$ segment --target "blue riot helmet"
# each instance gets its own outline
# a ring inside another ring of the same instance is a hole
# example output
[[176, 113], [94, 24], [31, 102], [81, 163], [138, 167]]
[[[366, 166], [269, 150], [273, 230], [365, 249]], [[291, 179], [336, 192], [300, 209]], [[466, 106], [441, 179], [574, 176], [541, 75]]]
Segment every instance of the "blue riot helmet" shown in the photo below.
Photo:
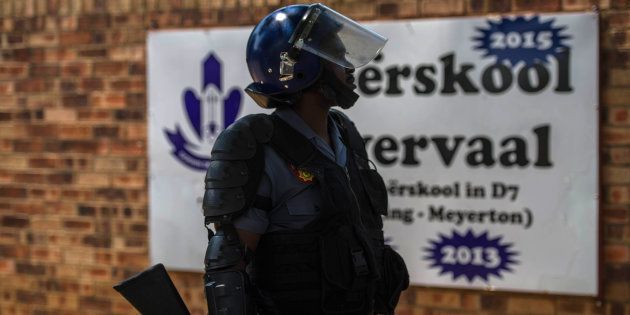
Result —
[[246, 92], [263, 108], [271, 108], [290, 104], [300, 97], [300, 92], [309, 87], [323, 77], [327, 83], [326, 95], [336, 95], [340, 106], [346, 108], [351, 106], [358, 97], [352, 90], [344, 89], [334, 76], [327, 72], [324, 63], [333, 64], [351, 70], [366, 64], [376, 57], [385, 44], [387, 39], [322, 4], [292, 5], [278, 9], [267, 16], [256, 25], [248, 40], [246, 56], [248, 66], [253, 82], [246, 88]]

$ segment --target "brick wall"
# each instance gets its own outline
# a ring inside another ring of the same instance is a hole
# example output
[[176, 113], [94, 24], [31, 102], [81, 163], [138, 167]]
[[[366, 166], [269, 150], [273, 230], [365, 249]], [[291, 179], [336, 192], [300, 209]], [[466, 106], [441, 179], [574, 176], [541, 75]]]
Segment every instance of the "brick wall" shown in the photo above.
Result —
[[[267, 0], [0, 0], [0, 314], [90, 314], [133, 313], [131, 307], [111, 289], [112, 284], [148, 266], [147, 212], [146, 55], [145, 48], [146, 32], [150, 29], [200, 27], [253, 24], [273, 9], [291, 1]], [[601, 148], [602, 174], [601, 199], [602, 241], [601, 260], [602, 290], [600, 299], [534, 294], [499, 293], [483, 291], [412, 288], [402, 298], [399, 314], [595, 314], [630, 315], [630, 0], [590, 1], [584, 0], [336, 0], [325, 2], [344, 13], [361, 20], [495, 14], [538, 11], [586, 11], [597, 5], [601, 13]], [[205, 308], [200, 273], [171, 273], [177, 285], [193, 313], [204, 314]]]

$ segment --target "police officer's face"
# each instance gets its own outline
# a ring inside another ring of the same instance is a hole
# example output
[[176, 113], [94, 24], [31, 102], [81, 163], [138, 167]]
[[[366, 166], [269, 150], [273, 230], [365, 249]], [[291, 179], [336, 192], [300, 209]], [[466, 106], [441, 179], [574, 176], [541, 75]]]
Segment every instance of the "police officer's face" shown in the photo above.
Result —
[[330, 71], [336, 76], [338, 80], [346, 85], [349, 89], [353, 90], [357, 87], [354, 83], [355, 79], [354, 74], [355, 69], [350, 69], [342, 67], [333, 63], [329, 63], [326, 65]]

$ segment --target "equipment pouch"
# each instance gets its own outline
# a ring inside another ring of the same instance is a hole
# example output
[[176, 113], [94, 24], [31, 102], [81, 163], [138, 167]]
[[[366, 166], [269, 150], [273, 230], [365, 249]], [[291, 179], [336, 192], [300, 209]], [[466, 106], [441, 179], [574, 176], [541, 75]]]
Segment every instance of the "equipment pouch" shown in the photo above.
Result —
[[409, 275], [404, 261], [400, 255], [389, 246], [386, 245], [383, 252], [384, 276], [382, 282], [383, 287], [380, 291], [384, 293], [385, 302], [389, 309], [393, 311], [399, 300], [401, 292], [408, 288], [409, 284]]
[[388, 209], [388, 199], [386, 187], [384, 182], [382, 178], [376, 170], [370, 169], [362, 169], [358, 172], [360, 172], [361, 180], [368, 196], [370, 202], [376, 213], [382, 215], [387, 215]]
[[342, 226], [329, 233], [324, 234], [321, 239], [322, 278], [322, 308], [326, 314], [347, 314], [366, 308], [366, 300], [370, 274], [369, 255], [356, 239], [351, 227]]

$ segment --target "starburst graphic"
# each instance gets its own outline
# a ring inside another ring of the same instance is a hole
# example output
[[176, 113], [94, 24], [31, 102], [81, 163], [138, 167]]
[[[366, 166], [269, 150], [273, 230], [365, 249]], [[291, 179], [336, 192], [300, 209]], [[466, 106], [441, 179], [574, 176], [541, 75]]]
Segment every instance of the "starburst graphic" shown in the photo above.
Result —
[[525, 17], [520, 16], [512, 19], [504, 17], [497, 21], [488, 20], [486, 27], [477, 27], [476, 29], [480, 34], [472, 38], [477, 45], [472, 49], [484, 51], [483, 57], [495, 57], [497, 63], [509, 62], [513, 67], [522, 62], [528, 65], [532, 65], [536, 63], [546, 63], [549, 57], [558, 56], [569, 49], [566, 40], [572, 37], [561, 34], [566, 28], [566, 26], [553, 26], [554, 20], [553, 18], [546, 21], [541, 21], [539, 16], [534, 16], [528, 19]]
[[447, 236], [440, 233], [438, 240], [429, 240], [430, 246], [423, 249], [428, 255], [422, 258], [430, 262], [430, 268], [440, 268], [439, 274], [442, 275], [450, 273], [453, 281], [463, 276], [470, 283], [478, 278], [488, 282], [491, 275], [501, 279], [504, 272], [513, 272], [512, 266], [519, 264], [515, 257], [519, 254], [512, 249], [513, 244], [503, 242], [502, 236], [490, 238], [487, 230], [476, 236], [471, 229], [462, 235], [453, 229], [451, 236]]

